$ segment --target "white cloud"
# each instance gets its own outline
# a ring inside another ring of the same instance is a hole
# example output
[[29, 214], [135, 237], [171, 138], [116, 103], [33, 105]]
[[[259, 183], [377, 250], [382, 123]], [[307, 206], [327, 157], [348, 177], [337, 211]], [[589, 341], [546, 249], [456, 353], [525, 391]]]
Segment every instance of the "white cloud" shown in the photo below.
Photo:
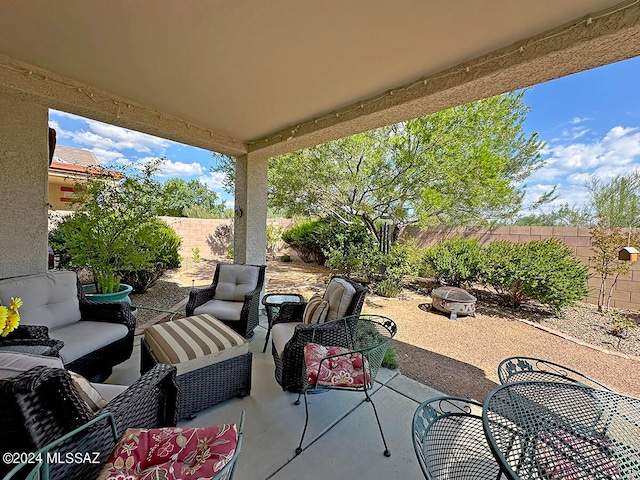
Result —
[[132, 149], [139, 152], [149, 152], [153, 150], [157, 150], [164, 151], [169, 145], [169, 141], [161, 138], [142, 133], [116, 126], [106, 124], [92, 120], [86, 120], [86, 123], [95, 135], [93, 138], [101, 137], [109, 141], [117, 150]]
[[[178, 161], [174, 162], [165, 158], [161, 164], [159, 169], [156, 175], [161, 178], [186, 177], [197, 175], [201, 175], [203, 172], [203, 168], [200, 164], [195, 162], [191, 163], [185, 163]], [[152, 157], [148, 157], [139, 161], [144, 162], [152, 159]]]
[[[569, 139], [573, 135], [573, 139], [580, 138], [590, 130], [580, 127], [576, 127], [569, 131], [564, 139], [554, 139], [542, 150], [542, 157], [545, 161], [545, 165], [531, 175], [527, 181], [526, 205], [537, 198], [544, 188], [557, 184], [558, 199], [552, 204], [559, 205], [566, 203], [580, 206], [588, 200], [588, 193], [584, 186], [585, 182], [592, 177], [609, 179], [640, 167], [640, 129], [615, 126], [604, 137], [590, 142], [572, 143]], [[579, 123], [588, 119], [576, 119], [570, 123]]]
[[592, 120], [592, 118], [588, 117], [574, 117], [568, 122], [572, 124], [578, 124], [587, 121]]
[[120, 165], [125, 165], [131, 162], [120, 152], [98, 147], [92, 149], [91, 150], [96, 156], [101, 164], [105, 164], [109, 163], [114, 162]]
[[590, 131], [590, 129], [583, 127], [575, 127], [571, 129], [572, 135], [572, 139], [575, 140], [581, 137]]
[[207, 175], [204, 175], [198, 178], [199, 181], [206, 185], [210, 189], [215, 190], [215, 189], [219, 190], [223, 188], [224, 184], [224, 180], [225, 174], [218, 172], [211, 172]]

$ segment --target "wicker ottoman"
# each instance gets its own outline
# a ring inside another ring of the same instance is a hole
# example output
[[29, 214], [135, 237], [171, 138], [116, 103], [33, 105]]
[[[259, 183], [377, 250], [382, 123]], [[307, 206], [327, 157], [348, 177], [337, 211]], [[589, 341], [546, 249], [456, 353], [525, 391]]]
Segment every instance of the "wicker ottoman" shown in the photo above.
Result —
[[177, 369], [177, 383], [179, 388], [178, 419], [190, 417], [194, 413], [233, 397], [243, 397], [250, 394], [251, 386], [252, 355], [246, 339], [210, 315], [204, 314], [152, 326], [145, 329], [144, 337], [141, 341], [141, 373], [146, 372], [158, 363], [174, 365]]

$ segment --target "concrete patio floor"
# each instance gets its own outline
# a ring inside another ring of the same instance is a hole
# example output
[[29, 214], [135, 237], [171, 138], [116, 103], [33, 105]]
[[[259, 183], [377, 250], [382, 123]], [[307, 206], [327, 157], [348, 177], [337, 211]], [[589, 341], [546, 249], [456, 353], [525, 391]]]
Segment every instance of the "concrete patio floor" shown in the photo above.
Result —
[[[321, 478], [328, 480], [371, 478], [423, 478], [414, 453], [411, 437], [411, 423], [413, 414], [420, 403], [441, 393], [406, 377], [396, 371], [381, 369], [372, 394], [392, 456], [388, 458], [383, 455], [384, 449], [372, 407], [365, 402], [362, 393], [333, 391], [309, 396], [310, 418], [301, 456], [294, 455], [305, 421], [304, 401], [300, 406], [293, 405], [298, 395], [282, 391], [274, 377], [274, 366], [269, 344], [266, 352], [262, 354], [266, 333], [266, 318], [262, 318], [249, 347], [253, 353], [252, 386], [251, 395], [241, 399], [232, 399], [198, 413], [196, 419], [178, 422], [180, 426], [202, 426], [238, 422], [242, 411], [246, 412], [244, 439], [234, 478], [245, 480], [292, 480]], [[137, 337], [133, 355], [128, 361], [116, 367], [106, 383], [131, 384], [139, 377], [139, 337]]]

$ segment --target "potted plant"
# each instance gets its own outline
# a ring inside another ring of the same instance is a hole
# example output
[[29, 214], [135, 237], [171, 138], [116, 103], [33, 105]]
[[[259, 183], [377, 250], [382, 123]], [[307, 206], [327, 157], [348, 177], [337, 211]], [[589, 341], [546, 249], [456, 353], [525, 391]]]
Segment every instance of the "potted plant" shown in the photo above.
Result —
[[[63, 266], [89, 269], [93, 276], [93, 284], [84, 287], [85, 293], [95, 301], [130, 301], [128, 297], [134, 286], [122, 282], [123, 275], [134, 274], [132, 278], [140, 278], [139, 272], [152, 272], [151, 278], [158, 278], [162, 269], [179, 266], [178, 249], [181, 241], [169, 226], [155, 218], [162, 201], [162, 186], [151, 178], [159, 163], [146, 164], [142, 170], [130, 175], [106, 170], [96, 170], [86, 182], [77, 183], [74, 189], [75, 195], [72, 203], [77, 209], [75, 213], [64, 218], [50, 235], [50, 243], [60, 255]], [[147, 283], [138, 290], [142, 291], [151, 284], [146, 274]], [[166, 256], [167, 245], [172, 255]]]

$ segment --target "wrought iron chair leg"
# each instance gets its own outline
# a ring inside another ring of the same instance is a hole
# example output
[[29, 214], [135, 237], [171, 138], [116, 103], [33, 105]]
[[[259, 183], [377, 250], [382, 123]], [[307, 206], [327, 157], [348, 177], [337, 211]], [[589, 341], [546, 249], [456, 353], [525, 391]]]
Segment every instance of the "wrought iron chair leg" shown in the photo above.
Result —
[[377, 422], [382, 438], [385, 449], [384, 452], [384, 456], [389, 457], [391, 456], [391, 452], [388, 448], [384, 435], [375, 404], [369, 395], [368, 390], [364, 390], [366, 397], [366, 401], [372, 405]]
[[306, 388], [303, 392], [304, 396], [305, 406], [305, 423], [299, 445], [295, 451], [297, 456], [298, 455], [302, 453], [302, 445], [304, 437], [305, 436], [309, 418], [308, 404], [307, 397], [307, 393]]

